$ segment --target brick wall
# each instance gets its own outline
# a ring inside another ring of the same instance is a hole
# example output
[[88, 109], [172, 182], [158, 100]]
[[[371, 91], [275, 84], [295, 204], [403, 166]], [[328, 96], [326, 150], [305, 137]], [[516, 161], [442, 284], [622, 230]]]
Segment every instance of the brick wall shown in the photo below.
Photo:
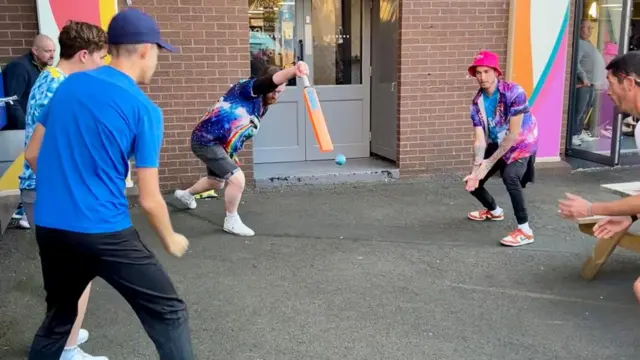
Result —
[[[482, 49], [491, 49], [501, 56], [501, 65], [505, 70], [509, 5], [509, 0], [444, 1], [432, 0], [402, 0], [401, 2], [398, 124], [398, 162], [402, 176], [416, 176], [445, 171], [467, 171], [471, 159], [472, 132], [468, 118], [469, 97], [478, 89], [475, 80], [465, 76], [467, 67], [475, 54]], [[154, 82], [144, 90], [165, 110], [165, 139], [162, 152], [161, 179], [163, 191], [187, 185], [205, 173], [204, 169], [190, 151], [188, 141], [190, 131], [204, 111], [236, 80], [249, 74], [247, 0], [134, 0], [134, 5], [153, 15], [171, 43], [181, 48], [180, 54], [162, 54]], [[0, 0], [0, 65], [28, 50], [37, 31], [35, 0]], [[252, 145], [249, 141], [240, 157], [248, 180], [253, 179]], [[563, 125], [560, 153], [564, 153], [571, 57], [569, 52]], [[572, 44], [574, 0], [572, 0], [569, 48]], [[120, 0], [120, 8], [126, 7], [125, 0]]]
[[469, 125], [469, 102], [472, 95], [477, 89], [476, 79], [465, 77], [466, 70], [476, 53], [482, 49], [489, 49], [498, 53], [501, 58], [501, 67], [506, 68], [505, 64], [508, 30], [509, 0], [450, 1], [434, 0], [402, 0], [400, 31], [399, 96], [399, 139], [398, 160], [401, 176], [416, 176], [440, 172], [468, 171], [472, 157], [472, 129]]
[[[204, 174], [204, 168], [191, 153], [188, 141], [191, 129], [210, 105], [234, 82], [249, 75], [248, 34], [248, 2], [244, 0], [218, 0], [214, 2], [207, 0], [134, 0], [132, 4], [155, 17], [167, 40], [182, 50], [176, 54], [162, 54], [153, 83], [144, 89], [163, 110], [165, 117], [165, 138], [162, 151], [160, 172], [163, 191], [187, 185]], [[37, 20], [34, 0], [0, 0], [0, 65], [4, 65], [11, 58], [24, 54], [31, 45], [31, 41], [37, 33]], [[253, 179], [253, 167], [251, 143], [240, 156], [247, 179]], [[120, 0], [120, 8], [126, 8], [125, 0]]]
[[4, 66], [8, 61], [14, 57], [22, 55], [31, 47], [33, 39], [37, 33], [38, 26], [37, 21], [35, 2], [34, 0], [0, 0], [0, 65]]
[[[228, 89], [229, 85], [241, 78], [249, 75], [248, 22], [248, 2], [239, 0], [219, 0], [214, 2], [207, 0], [134, 0], [134, 5], [155, 17], [167, 40], [173, 45], [181, 47], [178, 54], [163, 54], [152, 84], [146, 89], [150, 96], [163, 109], [165, 117], [165, 139], [161, 156], [161, 165], [160, 172], [163, 191], [188, 185], [205, 174], [203, 164], [192, 155], [189, 144], [190, 133], [193, 127], [207, 109]], [[251, 146], [246, 146], [240, 157], [247, 179], [253, 179], [253, 166]]]

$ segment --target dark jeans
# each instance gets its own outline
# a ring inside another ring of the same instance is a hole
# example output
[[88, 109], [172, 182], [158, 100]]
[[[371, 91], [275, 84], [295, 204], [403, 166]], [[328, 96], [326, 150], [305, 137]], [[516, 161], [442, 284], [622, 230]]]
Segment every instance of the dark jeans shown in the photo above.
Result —
[[[593, 86], [584, 87], [576, 88], [576, 100], [575, 113], [573, 118], [572, 131], [572, 135], [580, 135], [585, 128], [585, 121], [590, 109], [592, 108], [595, 100], [596, 94], [595, 88]], [[594, 129], [597, 124], [589, 124], [592, 125], [588, 128]]]
[[45, 319], [34, 338], [28, 360], [59, 360], [77, 315], [78, 302], [85, 288], [94, 277], [101, 277], [122, 295], [135, 312], [147, 333], [155, 345], [161, 360], [194, 360], [189, 330], [186, 305], [179, 297], [169, 277], [159, 264], [154, 255], [140, 239], [137, 231], [132, 227], [119, 232], [96, 234], [86, 234], [36, 226], [36, 237], [40, 254], [46, 299], [47, 311]]
[[[495, 210], [497, 207], [495, 200], [492, 196], [486, 189], [484, 185], [486, 181], [499, 171], [510, 197], [516, 219], [519, 225], [524, 224], [528, 222], [528, 216], [522, 189], [521, 181], [527, 169], [529, 157], [526, 157], [508, 164], [501, 158], [489, 171], [485, 178], [480, 181], [478, 188], [470, 193], [485, 207], [491, 211]], [[490, 155], [485, 156], [487, 159]]]

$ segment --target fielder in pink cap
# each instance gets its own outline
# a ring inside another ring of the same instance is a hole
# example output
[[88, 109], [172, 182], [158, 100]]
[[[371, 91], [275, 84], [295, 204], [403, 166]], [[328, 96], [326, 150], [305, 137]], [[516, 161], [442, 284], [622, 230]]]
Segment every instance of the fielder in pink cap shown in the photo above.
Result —
[[471, 174], [465, 178], [466, 188], [485, 208], [468, 213], [468, 218], [477, 221], [491, 220], [499, 221], [504, 219], [504, 210], [497, 205], [495, 200], [484, 187], [485, 182], [495, 174], [499, 172], [509, 194], [518, 225], [516, 229], [503, 238], [500, 243], [507, 246], [519, 246], [531, 243], [535, 240], [528, 222], [528, 216], [522, 189], [530, 182], [534, 180], [534, 166], [538, 140], [538, 129], [536, 120], [530, 110], [526, 94], [522, 87], [516, 84], [498, 79], [502, 74], [499, 65], [499, 59], [496, 54], [488, 51], [481, 51], [476, 56], [473, 63], [468, 70], [469, 74], [477, 79], [480, 88], [472, 101], [470, 112], [472, 122], [475, 130], [474, 153], [475, 157]]

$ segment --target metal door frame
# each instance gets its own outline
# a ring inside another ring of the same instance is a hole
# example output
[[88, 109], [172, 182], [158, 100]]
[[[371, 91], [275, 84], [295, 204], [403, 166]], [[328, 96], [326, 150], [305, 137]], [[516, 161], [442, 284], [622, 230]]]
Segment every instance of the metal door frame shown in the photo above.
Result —
[[[572, 147], [571, 141], [573, 132], [573, 122], [569, 121], [574, 115], [576, 103], [575, 94], [576, 76], [578, 59], [576, 55], [578, 52], [578, 44], [580, 42], [576, 40], [580, 30], [580, 25], [583, 15], [585, 0], [577, 0], [574, 15], [574, 27], [573, 32], [574, 40], [572, 46], [572, 58], [570, 76], [570, 84], [569, 105], [567, 117], [567, 124], [565, 136], [565, 154], [568, 156], [614, 167], [620, 163], [620, 151], [622, 116], [615, 107], [610, 152], [609, 156], [582, 149]], [[621, 13], [619, 50], [618, 55], [627, 53], [629, 41], [628, 32], [631, 20], [632, 0], [623, 0]]]

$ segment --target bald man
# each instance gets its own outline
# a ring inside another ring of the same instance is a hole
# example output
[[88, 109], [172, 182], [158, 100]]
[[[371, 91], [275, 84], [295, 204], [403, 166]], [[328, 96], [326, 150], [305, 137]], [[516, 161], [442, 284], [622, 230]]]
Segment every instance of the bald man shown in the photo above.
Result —
[[[35, 37], [32, 47], [28, 53], [15, 59], [6, 65], [2, 71], [4, 90], [4, 95], [8, 97], [16, 95], [18, 97], [18, 101], [11, 104], [6, 104], [7, 120], [7, 125], [0, 130], [25, 130], [26, 123], [25, 118], [29, 96], [32, 88], [41, 72], [45, 68], [52, 65], [55, 57], [56, 46], [50, 37], [40, 34]], [[19, 227], [27, 229], [31, 227], [24, 213], [24, 209], [21, 203], [17, 210], [11, 218], [18, 220]]]
[[28, 53], [15, 59], [6, 65], [2, 72], [5, 96], [9, 97], [14, 95], [18, 97], [18, 101], [7, 107], [7, 126], [1, 130], [25, 130], [25, 117], [27, 104], [31, 89], [43, 69], [53, 64], [56, 48], [54, 41], [48, 36], [41, 34], [35, 37], [32, 47]]

